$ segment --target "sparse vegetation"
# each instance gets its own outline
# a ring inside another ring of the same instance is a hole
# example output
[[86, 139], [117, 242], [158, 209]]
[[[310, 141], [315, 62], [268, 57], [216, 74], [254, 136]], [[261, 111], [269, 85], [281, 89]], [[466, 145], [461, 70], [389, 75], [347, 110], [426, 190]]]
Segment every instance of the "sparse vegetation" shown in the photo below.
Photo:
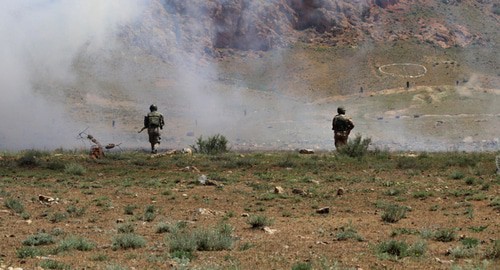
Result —
[[112, 248], [113, 250], [124, 249], [135, 249], [143, 247], [146, 245], [146, 241], [142, 236], [132, 233], [126, 233], [124, 234], [120, 234], [114, 237], [112, 243]]
[[[140, 262], [152, 269], [172, 259], [191, 269], [202, 269], [201, 252], [237, 249], [224, 259], [216, 253], [208, 255], [218, 260], [214, 269], [220, 269], [237, 263], [240, 254], [256, 253], [263, 247], [263, 239], [274, 239], [273, 231], [287, 242], [297, 240], [289, 232], [302, 224], [314, 224], [318, 229], [299, 235], [319, 244], [290, 248], [301, 252], [312, 250], [319, 255], [324, 255], [322, 245], [341, 240], [346, 247], [362, 240], [368, 243], [359, 247], [364, 256], [382, 260], [389, 259], [388, 264], [406, 257], [418, 258], [419, 264], [435, 264], [431, 256], [423, 256], [430, 247], [420, 240], [410, 245], [405, 238], [449, 243], [449, 258], [455, 260], [467, 259], [479, 265], [480, 260], [496, 260], [499, 245], [484, 239], [499, 236], [486, 220], [475, 218], [500, 207], [496, 190], [497, 181], [490, 169], [476, 171], [468, 158], [455, 158], [450, 168], [441, 166], [448, 158], [447, 154], [424, 153], [409, 157], [391, 153], [383, 159], [369, 152], [361, 160], [347, 156], [318, 153], [311, 155], [301, 155], [295, 152], [273, 153], [226, 153], [222, 155], [175, 155], [171, 157], [152, 159], [144, 153], [144, 166], [133, 165], [143, 154], [122, 152], [120, 159], [111, 159], [103, 163], [92, 163], [93, 171], [76, 178], [60, 170], [54, 170], [45, 165], [56, 159], [49, 154], [41, 159], [42, 164], [25, 171], [4, 159], [2, 164], [12, 164], [5, 167], [0, 166], [0, 193], [4, 209], [12, 219], [2, 221], [11, 226], [23, 226], [28, 233], [33, 227], [29, 222], [52, 222], [53, 229], [24, 235], [20, 242], [17, 237], [3, 237], [15, 250], [6, 249], [5, 253], [31, 263], [38, 256], [55, 256], [67, 265], [76, 252], [86, 252], [88, 261], [112, 265], [117, 255]], [[387, 237], [394, 241], [375, 246], [373, 231], [359, 228], [355, 224], [364, 218], [374, 226], [394, 226]], [[317, 259], [308, 261], [299, 258], [286, 267], [328, 269]], [[428, 228], [427, 215], [437, 220], [453, 218], [454, 228]], [[196, 170], [225, 185], [224, 189], [198, 184], [199, 174]], [[36, 193], [61, 198], [52, 204], [39, 204]], [[75, 163], [85, 165], [79, 158], [57, 156], [57, 160], [68, 164]], [[328, 205], [333, 206], [333, 213], [317, 215], [316, 210]], [[346, 224], [325, 222], [331, 214], [340, 220], [354, 220]], [[464, 171], [463, 180], [457, 181], [448, 176], [455, 171]], [[102, 243], [110, 243], [110, 249], [97, 249], [95, 239]], [[149, 250], [143, 256], [131, 251], [133, 249]], [[274, 193], [275, 186], [282, 186], [284, 193]], [[80, 236], [81, 232], [92, 235], [92, 241]], [[480, 200], [489, 207], [477, 207], [475, 202]], [[206, 207], [206, 213], [200, 214], [196, 207]], [[480, 186], [487, 182], [492, 188], [484, 190]], [[256, 237], [240, 238], [242, 232]], [[375, 247], [375, 252], [368, 252], [368, 246]], [[237, 159], [247, 160], [237, 166]], [[167, 247], [163, 252], [157, 252], [163, 245]], [[466, 238], [459, 238], [457, 234], [466, 234]], [[408, 222], [400, 222], [408, 215]], [[10, 231], [4, 231], [3, 235], [11, 235]], [[224, 225], [213, 225], [221, 221]], [[433, 248], [432, 252], [443, 252]]]
[[197, 145], [191, 145], [191, 147], [195, 152], [203, 154], [213, 155], [227, 152], [229, 151], [228, 147], [228, 143], [227, 139], [223, 135], [217, 134], [216, 135], [210, 136], [206, 139], [205, 139], [201, 136], [197, 139], [196, 144]]
[[350, 139], [346, 145], [339, 148], [338, 151], [340, 154], [355, 158], [361, 158], [367, 154], [368, 152], [368, 148], [371, 142], [371, 138], [362, 138], [361, 134], [356, 134], [355, 138], [351, 140]]

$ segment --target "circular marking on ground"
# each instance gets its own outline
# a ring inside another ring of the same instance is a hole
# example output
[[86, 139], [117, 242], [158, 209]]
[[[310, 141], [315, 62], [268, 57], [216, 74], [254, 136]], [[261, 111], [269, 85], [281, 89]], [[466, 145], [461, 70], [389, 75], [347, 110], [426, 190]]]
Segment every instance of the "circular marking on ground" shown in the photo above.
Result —
[[383, 65], [379, 67], [379, 71], [384, 74], [400, 77], [407, 78], [416, 78], [424, 76], [427, 72], [427, 71], [426, 67], [420, 64], [408, 63], [395, 63], [391, 64]]

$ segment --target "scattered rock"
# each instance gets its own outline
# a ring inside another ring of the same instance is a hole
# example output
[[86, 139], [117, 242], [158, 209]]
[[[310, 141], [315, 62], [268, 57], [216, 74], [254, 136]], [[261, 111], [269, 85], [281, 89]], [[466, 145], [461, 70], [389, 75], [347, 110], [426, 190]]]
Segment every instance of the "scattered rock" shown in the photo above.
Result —
[[59, 200], [58, 198], [54, 198], [47, 196], [39, 194], [38, 197], [40, 203], [48, 205], [52, 204], [56, 204], [60, 201]]
[[247, 213], [242, 213], [241, 216], [244, 217], [249, 217], [249, 214]]
[[322, 207], [324, 208], [320, 208], [316, 210], [316, 213], [321, 214], [326, 214], [330, 212], [330, 208], [328, 207]]
[[436, 257], [435, 260], [440, 263], [443, 264], [451, 264], [455, 261], [451, 260], [442, 260]]
[[345, 193], [345, 189], [342, 187], [340, 187], [337, 191], [337, 196], [341, 196]]
[[285, 191], [284, 190], [281, 186], [276, 186], [274, 189], [274, 193], [279, 194], [284, 194]]
[[314, 150], [312, 149], [300, 149], [299, 152], [301, 154], [314, 154]]
[[268, 234], [273, 234], [277, 232], [277, 229], [272, 229], [266, 226], [262, 228], [263, 231]]
[[121, 219], [117, 219], [116, 222], [117, 223], [124, 223], [125, 221], [126, 220], [119, 218]]

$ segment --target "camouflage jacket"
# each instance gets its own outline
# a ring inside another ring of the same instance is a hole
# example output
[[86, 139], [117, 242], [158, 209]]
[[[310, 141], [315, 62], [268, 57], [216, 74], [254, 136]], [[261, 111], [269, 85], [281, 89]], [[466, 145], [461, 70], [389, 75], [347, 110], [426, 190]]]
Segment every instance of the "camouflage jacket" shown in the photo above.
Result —
[[149, 113], [148, 114], [148, 115], [144, 117], [144, 127], [150, 128], [154, 128], [158, 127], [162, 128], [164, 124], [164, 119], [162, 114], [156, 111], [154, 111]]
[[351, 119], [342, 114], [339, 114], [335, 116], [332, 121], [332, 130], [337, 131], [351, 131], [354, 127], [354, 125]]

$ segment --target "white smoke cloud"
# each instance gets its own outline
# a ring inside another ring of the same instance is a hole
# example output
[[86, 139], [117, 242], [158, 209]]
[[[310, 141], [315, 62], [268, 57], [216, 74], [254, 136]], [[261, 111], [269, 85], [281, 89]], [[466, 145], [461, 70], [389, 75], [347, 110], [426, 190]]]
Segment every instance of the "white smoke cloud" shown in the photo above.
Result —
[[47, 97], [47, 93], [57, 96], [65, 95], [52, 82], [59, 85], [72, 82], [75, 78], [72, 69], [73, 60], [84, 49], [91, 52], [113, 48], [113, 38], [120, 26], [134, 20], [141, 11], [141, 2], [134, 0], [18, 0], [14, 1], [2, 1], [0, 12], [0, 54], [0, 66], [0, 149], [51, 148], [75, 144], [75, 133], [78, 128], [66, 114], [63, 107]]

